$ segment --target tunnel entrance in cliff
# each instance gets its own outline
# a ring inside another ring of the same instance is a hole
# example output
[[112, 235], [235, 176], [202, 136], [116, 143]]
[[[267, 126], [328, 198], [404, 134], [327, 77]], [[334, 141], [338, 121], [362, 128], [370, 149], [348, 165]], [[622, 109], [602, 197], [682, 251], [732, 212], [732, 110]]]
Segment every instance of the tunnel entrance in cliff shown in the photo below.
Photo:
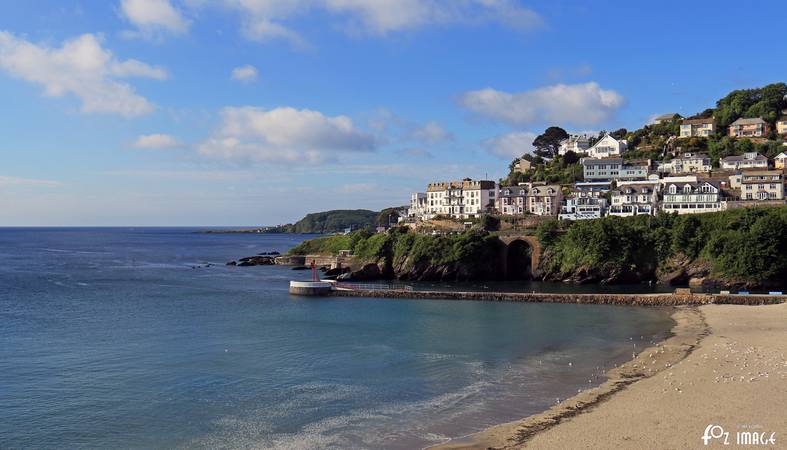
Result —
[[529, 243], [523, 240], [515, 240], [508, 245], [506, 260], [506, 280], [530, 280], [532, 277], [532, 248]]

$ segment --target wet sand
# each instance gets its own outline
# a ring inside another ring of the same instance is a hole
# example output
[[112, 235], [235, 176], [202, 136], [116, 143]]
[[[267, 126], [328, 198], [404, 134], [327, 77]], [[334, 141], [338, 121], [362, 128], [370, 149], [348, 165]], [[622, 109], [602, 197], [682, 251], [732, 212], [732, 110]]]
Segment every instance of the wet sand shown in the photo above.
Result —
[[644, 350], [634, 359], [608, 372], [608, 382], [597, 388], [588, 390], [560, 403], [544, 413], [517, 421], [493, 427], [468, 437], [451, 441], [435, 448], [450, 449], [586, 448], [593, 449], [626, 448], [650, 448], [671, 449], [704, 447], [702, 437], [708, 425], [721, 425], [729, 435], [729, 446], [724, 446], [721, 439], [710, 440], [708, 448], [736, 448], [736, 432], [764, 432], [768, 438], [775, 432], [776, 445], [767, 448], [787, 448], [787, 304], [760, 306], [716, 305], [678, 308], [673, 316], [676, 321], [672, 337], [654, 347]]

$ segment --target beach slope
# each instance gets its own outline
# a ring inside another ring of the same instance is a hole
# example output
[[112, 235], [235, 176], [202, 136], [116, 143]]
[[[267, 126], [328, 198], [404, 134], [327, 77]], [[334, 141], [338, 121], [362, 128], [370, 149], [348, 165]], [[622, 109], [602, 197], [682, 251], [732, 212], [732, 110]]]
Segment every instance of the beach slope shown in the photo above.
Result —
[[[609, 380], [601, 387], [584, 392], [537, 416], [491, 428], [475, 435], [445, 444], [441, 448], [531, 448], [535, 449], [574, 448], [606, 449], [613, 448], [667, 448], [672, 449], [704, 447], [702, 437], [708, 425], [720, 425], [729, 435], [729, 445], [735, 448], [737, 432], [775, 433], [776, 445], [768, 448], [787, 448], [787, 304], [762, 306], [709, 305], [698, 308], [681, 308], [676, 314], [675, 336], [657, 347], [645, 350], [634, 360], [609, 372]], [[721, 439], [710, 439], [708, 447], [725, 447]]]

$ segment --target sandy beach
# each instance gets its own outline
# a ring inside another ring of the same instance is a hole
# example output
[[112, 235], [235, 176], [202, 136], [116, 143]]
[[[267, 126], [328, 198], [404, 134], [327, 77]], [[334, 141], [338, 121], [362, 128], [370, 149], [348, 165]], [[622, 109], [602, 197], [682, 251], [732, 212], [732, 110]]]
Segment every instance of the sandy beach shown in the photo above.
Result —
[[[760, 438], [775, 439], [775, 445], [759, 446], [765, 448], [787, 448], [787, 304], [760, 306], [718, 305], [678, 308], [673, 316], [676, 321], [672, 337], [652, 348], [646, 349], [634, 359], [608, 373], [609, 380], [599, 387], [582, 392], [541, 414], [491, 428], [476, 434], [436, 447], [446, 449], [588, 448], [663, 449], [705, 448], [702, 436], [708, 433], [722, 437], [706, 439], [708, 448], [745, 448], [750, 446], [738, 444], [738, 439], [754, 439], [753, 432]], [[706, 433], [706, 429], [713, 424], [722, 427]]]

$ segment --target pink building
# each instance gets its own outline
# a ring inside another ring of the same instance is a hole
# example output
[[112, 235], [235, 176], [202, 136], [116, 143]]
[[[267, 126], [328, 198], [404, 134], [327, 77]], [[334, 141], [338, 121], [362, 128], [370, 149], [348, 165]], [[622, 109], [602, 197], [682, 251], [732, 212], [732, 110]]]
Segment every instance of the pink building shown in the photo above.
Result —
[[729, 127], [729, 136], [736, 137], [761, 137], [766, 136], [770, 131], [769, 124], [760, 118], [741, 118], [733, 122]]

